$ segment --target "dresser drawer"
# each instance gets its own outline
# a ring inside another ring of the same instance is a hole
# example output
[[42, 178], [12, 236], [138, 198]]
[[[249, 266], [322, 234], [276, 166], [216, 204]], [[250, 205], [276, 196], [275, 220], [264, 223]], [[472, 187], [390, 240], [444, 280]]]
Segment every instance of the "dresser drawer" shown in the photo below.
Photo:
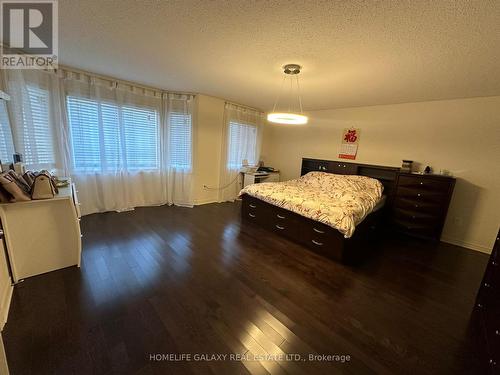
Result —
[[394, 201], [394, 208], [402, 210], [409, 210], [421, 212], [436, 215], [440, 215], [444, 212], [445, 207], [441, 201], [428, 201], [421, 199], [418, 197], [408, 197], [398, 196]]
[[[490, 286], [485, 286], [485, 282], [483, 282], [479, 291], [477, 299], [477, 305], [481, 308], [487, 310], [494, 308], [499, 309], [500, 307], [500, 289]], [[487, 285], [489, 284], [486, 282]]]
[[447, 193], [450, 187], [450, 180], [446, 179], [441, 179], [440, 177], [434, 178], [430, 178], [426, 176], [418, 175], [413, 176], [409, 175], [401, 175], [398, 182], [398, 186], [403, 187], [415, 189], [422, 191], [429, 191]]
[[407, 219], [399, 217], [394, 217], [393, 222], [396, 228], [401, 231], [418, 237], [435, 238], [439, 235], [440, 227], [432, 223], [418, 222], [412, 221], [411, 219]]
[[436, 203], [443, 204], [449, 194], [445, 191], [438, 190], [436, 191], [422, 189], [410, 187], [403, 187], [399, 186], [397, 190], [397, 197], [401, 197], [409, 199], [417, 203]]
[[428, 212], [410, 209], [405, 209], [397, 207], [394, 210], [394, 215], [395, 219], [411, 222], [409, 223], [417, 223], [422, 225], [426, 225], [432, 227], [440, 223], [440, 215], [436, 215], [436, 213], [432, 212]]
[[495, 262], [500, 263], [500, 254], [499, 256], [500, 250], [500, 232], [497, 236], [492, 253], [491, 257], [490, 262]]
[[497, 261], [490, 260], [490, 261], [487, 267], [484, 278], [484, 282], [496, 289], [500, 290], [500, 266]]
[[500, 308], [496, 308], [483, 312], [483, 318], [484, 328], [489, 349], [490, 358], [495, 360], [500, 365]]

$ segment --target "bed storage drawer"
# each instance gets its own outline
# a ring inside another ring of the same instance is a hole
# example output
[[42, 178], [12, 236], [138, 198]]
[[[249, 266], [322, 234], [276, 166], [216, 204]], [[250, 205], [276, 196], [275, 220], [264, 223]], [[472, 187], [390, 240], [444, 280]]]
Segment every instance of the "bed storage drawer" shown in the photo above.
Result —
[[243, 195], [242, 212], [242, 217], [248, 221], [255, 222], [267, 229], [271, 230], [291, 239], [297, 239], [298, 237], [297, 233], [299, 225], [295, 214], [282, 208], [271, 205], [248, 195]]
[[340, 260], [342, 259], [343, 242], [343, 237], [339, 231], [319, 222], [305, 218], [303, 218], [303, 221], [298, 232], [299, 234], [299, 241], [303, 244], [316, 252], [323, 254], [335, 259]]
[[371, 214], [361, 223], [356, 227], [355, 236], [347, 239], [336, 229], [288, 210], [273, 205], [246, 194], [242, 196], [242, 219], [248, 222], [252, 222], [266, 229], [303, 245], [317, 253], [338, 261], [349, 263], [358, 261], [365, 251], [370, 248], [374, 241], [373, 235], [382, 214], [382, 209]]
[[244, 219], [258, 223], [261, 225], [265, 225], [267, 222], [268, 214], [268, 210], [266, 206], [259, 200], [250, 196], [246, 195], [243, 197], [242, 208], [242, 216]]
[[300, 225], [298, 220], [297, 215], [292, 212], [273, 206], [269, 206], [269, 216], [267, 225], [268, 225], [270, 229], [280, 234], [292, 239], [298, 239], [298, 230]]

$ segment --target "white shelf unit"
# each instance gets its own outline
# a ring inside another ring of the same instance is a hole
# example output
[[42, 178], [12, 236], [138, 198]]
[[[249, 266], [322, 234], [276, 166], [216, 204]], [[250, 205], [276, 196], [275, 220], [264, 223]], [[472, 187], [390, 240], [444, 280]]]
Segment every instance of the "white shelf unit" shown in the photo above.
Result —
[[59, 194], [50, 199], [0, 204], [0, 215], [14, 283], [28, 277], [75, 265], [80, 267], [81, 252], [80, 212], [76, 189], [72, 183], [67, 187], [59, 189]]

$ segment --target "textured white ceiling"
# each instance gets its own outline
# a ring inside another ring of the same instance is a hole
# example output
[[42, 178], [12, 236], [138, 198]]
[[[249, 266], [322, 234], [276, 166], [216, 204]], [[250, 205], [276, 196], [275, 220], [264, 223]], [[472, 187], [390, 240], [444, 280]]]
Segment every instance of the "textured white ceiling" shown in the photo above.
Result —
[[500, 95], [500, 0], [335, 1], [257, 1], [181, 0], [177, 1], [129, 0], [59, 0], [60, 62], [66, 65], [166, 89], [204, 93], [267, 110], [271, 109], [281, 83], [281, 66], [286, 63], [298, 63], [304, 66], [300, 79], [305, 110], [482, 96]]

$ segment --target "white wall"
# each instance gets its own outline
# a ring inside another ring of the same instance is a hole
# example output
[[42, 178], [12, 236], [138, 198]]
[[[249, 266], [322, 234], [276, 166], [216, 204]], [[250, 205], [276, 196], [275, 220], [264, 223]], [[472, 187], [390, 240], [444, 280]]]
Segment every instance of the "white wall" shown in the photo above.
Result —
[[219, 184], [221, 149], [223, 122], [225, 100], [204, 95], [196, 95], [195, 104], [195, 114], [194, 119], [196, 123], [195, 128], [196, 128], [194, 153], [194, 169], [195, 173], [194, 184], [194, 204], [200, 204], [217, 202], [218, 191], [214, 189], [204, 189], [204, 185], [211, 187], [217, 187]]
[[429, 164], [436, 171], [447, 168], [458, 178], [443, 233], [442, 240], [485, 252], [491, 251], [500, 223], [500, 97], [491, 97], [414, 103], [317, 111], [308, 113], [310, 120], [306, 126], [266, 125], [262, 154], [266, 164], [281, 169], [282, 179], [291, 179], [300, 175], [301, 158], [306, 157], [336, 160], [343, 128], [353, 126], [361, 129], [359, 150], [356, 162], [393, 166], [401, 166], [401, 159], [409, 159], [420, 163], [422, 168]]

